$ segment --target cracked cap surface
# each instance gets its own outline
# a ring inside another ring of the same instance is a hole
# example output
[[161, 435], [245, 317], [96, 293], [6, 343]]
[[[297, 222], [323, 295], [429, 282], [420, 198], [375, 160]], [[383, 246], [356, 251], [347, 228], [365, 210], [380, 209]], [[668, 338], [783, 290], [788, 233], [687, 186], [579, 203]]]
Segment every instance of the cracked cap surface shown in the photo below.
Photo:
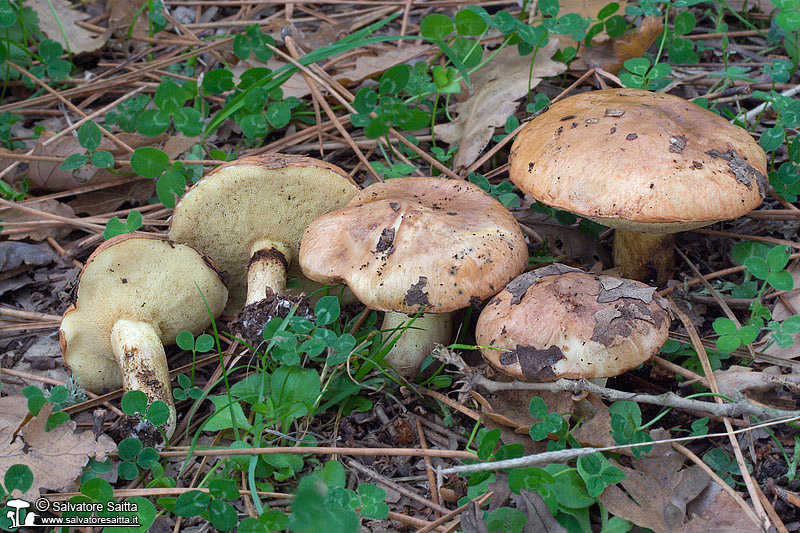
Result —
[[362, 303], [375, 310], [414, 313], [425, 307], [426, 312], [449, 312], [483, 300], [498, 292], [507, 282], [524, 270], [528, 258], [527, 247], [521, 229], [512, 215], [500, 202], [469, 182], [439, 178], [396, 178], [368, 186], [352, 199], [347, 206], [315, 219], [306, 230], [300, 246], [300, 264], [306, 276], [322, 283], [345, 283]]
[[636, 281], [589, 274], [564, 265], [554, 264], [519, 276], [489, 302], [480, 315], [476, 328], [476, 341], [487, 361], [501, 372], [524, 381], [551, 381], [562, 378], [567, 379], [613, 377], [637, 366], [653, 356], [667, 340], [670, 324], [670, 318], [654, 288]]
[[609, 89], [583, 93], [565, 98], [531, 121], [520, 133], [513, 144], [510, 159], [510, 178], [521, 190], [545, 204], [591, 218], [610, 227], [655, 233], [672, 233], [742, 216], [760, 205], [768, 184], [766, 155], [756, 141], [743, 129], [731, 124], [724, 118], [676, 96], [635, 89]]

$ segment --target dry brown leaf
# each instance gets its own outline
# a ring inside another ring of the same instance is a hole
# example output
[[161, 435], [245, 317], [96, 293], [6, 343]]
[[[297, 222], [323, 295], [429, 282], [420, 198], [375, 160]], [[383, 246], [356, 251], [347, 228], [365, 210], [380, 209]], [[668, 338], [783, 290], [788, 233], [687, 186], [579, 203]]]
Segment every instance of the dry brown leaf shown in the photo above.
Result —
[[695, 516], [684, 528], [681, 533], [741, 533], [758, 530], [756, 525], [745, 516], [742, 510], [732, 496], [714, 482], [705, 492], [714, 493], [713, 499], [709, 496], [711, 502], [700, 514]]
[[62, 44], [65, 51], [69, 50], [73, 55], [98, 50], [107, 42], [110, 31], [98, 34], [77, 25], [76, 22], [88, 19], [89, 15], [76, 10], [68, 0], [30, 0], [25, 4], [30, 7], [37, 13], [39, 20], [39, 29], [50, 39]]
[[334, 25], [327, 22], [322, 22], [314, 32], [304, 32], [300, 31], [294, 39], [301, 44], [303, 50], [307, 51], [316, 50], [332, 44], [348, 33], [349, 21], [342, 21]]
[[[651, 453], [633, 461], [634, 469], [619, 465], [626, 477], [620, 483], [625, 491], [617, 486], [608, 486], [600, 497], [600, 501], [612, 514], [659, 533], [714, 531], [746, 531], [750, 520], [736, 504], [732, 508], [724, 497], [719, 494], [714, 499], [704, 498], [704, 491], [715, 490], [709, 477], [697, 464], [682, 469], [685, 458], [666, 444], [656, 445]], [[654, 440], [668, 438], [669, 434], [664, 430], [652, 430], [651, 435]], [[703, 502], [708, 504], [704, 509], [702, 505], [694, 505]], [[733, 526], [746, 529], [729, 529]], [[722, 507], [726, 512], [720, 513]]]
[[[400, 49], [393, 48], [387, 52], [377, 55], [366, 55], [358, 58], [354, 67], [334, 74], [333, 77], [342, 84], [347, 85], [359, 82], [383, 72], [392, 66], [406, 62], [421, 55], [431, 48], [428, 46], [406, 46]], [[301, 73], [297, 72], [281, 85], [284, 97], [293, 97], [302, 98], [311, 94], [309, 87]], [[242, 73], [250, 68], [259, 67], [265, 67], [274, 71], [286, 65], [287, 63], [273, 57], [266, 64], [253, 60], [241, 61], [230, 69], [234, 75], [234, 82], [238, 83]]]
[[[598, 398], [591, 401], [588, 398], [577, 403], [574, 412], [576, 418], [582, 419], [580, 425], [572, 432], [572, 436], [584, 446], [591, 447], [600, 447], [615, 446], [616, 444], [610, 434], [611, 428], [611, 417], [607, 407]], [[626, 455], [632, 455], [629, 449], [622, 449], [617, 452]]]
[[530, 427], [541, 420], [531, 416], [529, 409], [531, 399], [535, 396], [542, 398], [549, 412], [566, 413], [572, 412], [574, 404], [570, 393], [562, 392], [511, 390], [496, 391], [488, 398], [472, 391], [476, 400], [481, 404], [483, 414], [498, 423], [512, 428], [518, 433], [528, 434]]
[[[84, 186], [90, 182], [96, 184], [118, 180], [120, 176], [105, 169], [99, 169], [89, 164], [75, 170], [60, 170], [61, 162], [39, 161], [31, 161], [27, 174], [33, 188], [48, 191], [62, 191]], [[73, 135], [66, 135], [47, 145], [42, 144], [56, 134], [50, 132], [43, 132], [33, 150], [33, 155], [42, 156], [66, 157], [75, 153], [86, 153], [85, 149], [81, 147], [77, 138]], [[116, 136], [128, 145], [135, 149], [142, 146], [156, 145], [169, 138], [166, 134], [153, 138], [146, 137], [135, 133], [121, 133]], [[114, 157], [127, 157], [127, 153], [122, 150], [108, 139], [103, 138], [98, 149], [110, 151]]]
[[[5, 428], [10, 428], [11, 432], [16, 432], [20, 424], [24, 419], [28, 412], [27, 405], [27, 399], [22, 396], [5, 396], [0, 399], [0, 433]], [[1, 438], [0, 443], [5, 442]]]
[[[607, 0], [560, 0], [559, 16], [569, 13], [576, 13], [584, 17], [588, 17], [592, 19], [596, 19], [601, 9], [609, 3]], [[620, 6], [616, 14], [623, 15], [627, 4], [626, 0], [621, 0], [617, 2]]]
[[126, 203], [136, 206], [143, 204], [155, 194], [156, 180], [148, 179], [142, 179], [128, 183], [100, 190], [78, 195], [75, 199], [67, 203], [76, 214], [94, 216], [115, 211], [121, 206]]
[[30, 265], [39, 266], [59, 261], [59, 257], [50, 247], [18, 242], [0, 242], [0, 273], [15, 269], [23, 265]]
[[177, 159], [182, 154], [192, 148], [196, 144], [202, 142], [202, 136], [192, 137], [187, 137], [181, 133], [177, 133], [169, 136], [169, 137], [164, 144], [163, 151], [172, 159]]
[[570, 69], [585, 70], [592, 67], [597, 67], [616, 75], [623, 67], [625, 61], [629, 59], [639, 57], [648, 49], [663, 30], [663, 24], [660, 19], [653, 17], [646, 17], [638, 28], [616, 39], [609, 39], [591, 48], [587, 49], [570, 65]]
[[[32, 226], [35, 229], [22, 233], [15, 233], [8, 235], [8, 239], [15, 240], [30, 239], [36, 241], [42, 241], [49, 237], [56, 239], [66, 236], [72, 231], [73, 227], [63, 224], [57, 225], [50, 225], [38, 227]], [[29, 206], [40, 211], [64, 217], [70, 218], [74, 217], [74, 212], [69, 206], [54, 199], [49, 199], [37, 202]], [[16, 209], [9, 208], [0, 209], [0, 220], [7, 222], [17, 222], [39, 221], [46, 220], [41, 216]]]
[[346, 85], [358, 83], [377, 74], [382, 73], [393, 66], [407, 62], [418, 57], [432, 49], [430, 45], [411, 45], [407, 44], [401, 48], [392, 48], [387, 51], [383, 50], [374, 55], [366, 55], [358, 57], [353, 68], [337, 73], [334, 76], [337, 80]]
[[[75, 170], [60, 170], [61, 162], [57, 162], [34, 160], [29, 165], [27, 175], [33, 188], [54, 191], [66, 190], [84, 185], [96, 173], [96, 169], [89, 164]], [[46, 131], [40, 135], [37, 145], [33, 148], [33, 156], [67, 157], [75, 153], [83, 153], [87, 151], [81, 147], [77, 138], [71, 135], [66, 135], [47, 145], [42, 144], [47, 140], [53, 137], [54, 133]]]
[[[13, 464], [25, 464], [32, 470], [34, 478], [33, 485], [21, 498], [32, 501], [38, 497], [41, 489], [58, 490], [71, 489], [90, 457], [103, 461], [105, 456], [116, 451], [116, 444], [108, 436], [102, 435], [96, 441], [92, 431], [76, 432], [76, 424], [73, 420], [65, 422], [47, 432], [45, 426], [52, 409], [52, 404], [46, 404], [37, 415], [24, 426], [17, 436], [13, 438], [16, 422], [0, 419], [0, 471], [7, 471]], [[0, 404], [7, 403], [7, 398], [2, 398]], [[26, 408], [18, 411], [27, 412]]]
[[554, 38], [544, 47], [539, 50], [535, 60], [530, 81], [529, 77], [531, 56], [520, 56], [514, 47], [505, 48], [496, 56], [490, 64], [476, 73], [471, 79], [473, 86], [473, 94], [465, 101], [452, 106], [451, 112], [458, 112], [458, 117], [454, 122], [435, 127], [435, 133], [438, 138], [452, 145], [458, 145], [458, 151], [454, 157], [453, 168], [457, 172], [477, 160], [495, 132], [495, 128], [504, 126], [507, 118], [516, 111], [519, 99], [527, 95], [529, 90], [537, 86], [543, 77], [557, 76], [566, 70], [566, 65], [551, 59], [558, 46], [558, 42]]
[[[233, 79], [234, 83], [238, 84], [243, 73], [249, 69], [254, 68], [266, 68], [275, 71], [288, 64], [272, 56], [267, 63], [262, 63], [251, 58], [245, 61], [239, 61], [230, 69], [234, 76]], [[286, 81], [280, 87], [283, 92], [284, 97], [291, 97], [302, 98], [312, 93], [311, 92], [301, 73], [296, 72]]]
[[[137, 13], [147, 0], [107, 0], [106, 6], [106, 10], [109, 14], [109, 27], [113, 30], [121, 30], [126, 34], [133, 19], [134, 15]], [[140, 35], [147, 36], [148, 30], [148, 21], [146, 16], [138, 16], [131, 35], [135, 36]]]

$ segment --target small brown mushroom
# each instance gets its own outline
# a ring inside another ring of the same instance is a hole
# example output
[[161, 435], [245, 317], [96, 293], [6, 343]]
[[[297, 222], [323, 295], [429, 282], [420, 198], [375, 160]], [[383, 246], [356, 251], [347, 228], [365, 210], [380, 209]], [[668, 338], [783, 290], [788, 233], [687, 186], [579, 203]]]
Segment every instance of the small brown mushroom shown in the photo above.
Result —
[[476, 340], [488, 362], [503, 373], [524, 381], [552, 381], [557, 379], [602, 378], [617, 376], [649, 359], [667, 340], [670, 323], [669, 316], [654, 288], [637, 281], [588, 274], [562, 264], [554, 264], [518, 276], [487, 304], [477, 321]]
[[384, 329], [393, 329], [409, 320], [406, 315], [424, 311], [424, 320], [418, 319], [399, 339], [385, 360], [408, 379], [415, 377], [422, 362], [436, 343], [447, 344], [450, 333], [450, 312], [484, 300], [499, 291], [501, 287], [524, 269], [528, 256], [525, 240], [517, 222], [505, 207], [478, 187], [466, 182], [433, 178], [396, 178], [369, 186], [351, 199], [347, 207], [333, 211], [314, 220], [305, 231], [300, 248], [300, 264], [306, 276], [322, 283], [346, 283], [358, 299], [369, 308], [386, 312]]
[[233, 314], [245, 305], [258, 303], [270, 293], [280, 295], [285, 291], [287, 275], [300, 273], [293, 268], [303, 230], [316, 217], [344, 205], [359, 189], [346, 172], [334, 165], [308, 157], [273, 154], [241, 158], [223, 165], [204, 177], [185, 194], [175, 209], [169, 232], [170, 239], [193, 246], [207, 254], [231, 276], [230, 291], [226, 313]]
[[171, 408], [165, 431], [169, 439], [175, 428], [176, 418], [164, 345], [174, 344], [177, 334], [184, 329], [198, 335], [211, 323], [209, 311], [216, 317], [223, 311], [227, 296], [227, 290], [221, 273], [209, 259], [190, 247], [176, 244], [155, 236], [125, 235], [108, 240], [93, 252], [80, 275], [75, 304], [66, 311], [62, 319], [59, 334], [64, 361], [81, 386], [98, 394], [121, 387], [125, 390], [141, 390], [151, 401], [162, 400]]
[[[614, 240], [614, 260], [624, 277], [664, 285], [672, 270], [674, 233], [742, 216], [760, 205], [768, 187], [766, 157], [762, 149], [747, 132], [718, 115], [676, 96], [633, 89], [609, 89], [578, 94], [560, 101], [530, 122], [520, 133], [513, 144], [510, 161], [510, 178], [521, 190], [545, 204], [577, 214], [616, 229]], [[562, 128], [564, 115], [586, 127]]]

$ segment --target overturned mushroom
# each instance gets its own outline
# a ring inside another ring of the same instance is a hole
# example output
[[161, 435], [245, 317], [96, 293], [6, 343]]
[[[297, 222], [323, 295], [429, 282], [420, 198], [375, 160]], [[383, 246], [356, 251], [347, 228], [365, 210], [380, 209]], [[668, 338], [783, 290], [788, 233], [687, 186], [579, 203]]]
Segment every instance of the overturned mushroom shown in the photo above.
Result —
[[[90, 256], [80, 276], [75, 304], [66, 311], [62, 319], [59, 334], [64, 361], [81, 385], [92, 392], [99, 393], [122, 386], [125, 390], [142, 390], [151, 401], [162, 400], [168, 405], [171, 412], [164, 431], [170, 438], [175, 428], [176, 418], [164, 345], [174, 344], [177, 334], [184, 329], [198, 335], [211, 323], [209, 312], [216, 317], [223, 311], [227, 296], [227, 290], [221, 273], [210, 260], [190, 247], [172, 243], [159, 237], [124, 235], [105, 242]], [[157, 442], [160, 438], [151, 426], [139, 436], [149, 433]]]
[[554, 264], [518, 276], [487, 304], [477, 322], [476, 339], [483, 355], [492, 366], [511, 376], [524, 381], [550, 381], [562, 378], [601, 378], [617, 376], [649, 359], [667, 340], [670, 322], [669, 316], [654, 288], [636, 281], [588, 274], [564, 265]]
[[170, 238], [204, 251], [231, 276], [230, 291], [226, 312], [232, 314], [246, 304], [255, 306], [266, 297], [282, 295], [285, 291], [287, 275], [297, 272], [292, 270], [304, 228], [316, 217], [344, 205], [359, 189], [345, 171], [335, 166], [309, 157], [266, 154], [261, 156], [243, 158], [221, 166], [207, 175], [187, 192], [175, 209], [169, 232]]
[[672, 270], [674, 233], [740, 217], [759, 206], [767, 190], [766, 155], [747, 132], [715, 114], [676, 96], [633, 89], [609, 89], [578, 94], [554, 104], [522, 130], [513, 144], [510, 161], [510, 178], [526, 193], [545, 204], [572, 212], [616, 229], [614, 239], [614, 260], [623, 276], [664, 285]]
[[346, 207], [329, 213], [313, 221], [304, 234], [300, 249], [300, 264], [306, 276], [322, 283], [344, 282], [361, 302], [369, 308], [386, 312], [384, 328], [392, 329], [409, 320], [406, 315], [424, 311], [425, 315], [401, 336], [385, 360], [403, 375], [411, 379], [418, 373], [421, 363], [436, 343], [447, 344], [450, 333], [449, 312], [480, 302], [496, 293], [501, 287], [524, 269], [528, 256], [524, 237], [516, 221], [504, 206], [476, 186], [466, 182], [433, 178], [396, 178], [369, 186], [353, 198]]

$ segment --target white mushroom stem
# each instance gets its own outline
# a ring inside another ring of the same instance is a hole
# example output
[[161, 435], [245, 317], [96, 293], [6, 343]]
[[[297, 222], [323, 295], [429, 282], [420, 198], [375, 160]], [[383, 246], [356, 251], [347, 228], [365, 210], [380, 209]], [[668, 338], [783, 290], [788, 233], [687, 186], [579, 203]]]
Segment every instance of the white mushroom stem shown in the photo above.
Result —
[[406, 314], [397, 312], [386, 312], [381, 329], [386, 330], [398, 329], [394, 336], [402, 334], [383, 360], [390, 365], [400, 374], [407, 379], [412, 380], [417, 377], [422, 363], [429, 353], [430, 354], [437, 344], [448, 345], [452, 326], [452, 313], [422, 314], [405, 331], [401, 329], [413, 319]]
[[674, 267], [674, 249], [675, 233], [658, 234], [638, 232], [617, 228], [614, 234], [614, 244], [613, 249], [614, 263], [619, 269], [622, 277], [641, 281], [660, 286], [665, 285]]
[[139, 390], [146, 394], [150, 403], [159, 399], [166, 403], [170, 412], [168, 420], [163, 429], [169, 439], [176, 429], [176, 412], [172, 396], [167, 360], [163, 345], [154, 326], [147, 322], [120, 319], [114, 325], [111, 332], [111, 345], [120, 368], [124, 391]]
[[251, 258], [247, 274], [247, 296], [246, 301], [247, 305], [263, 300], [266, 296], [266, 289], [270, 288], [277, 296], [285, 291], [288, 265], [293, 257], [293, 252], [289, 247], [282, 243], [267, 239], [263, 239], [256, 242], [251, 249]]

